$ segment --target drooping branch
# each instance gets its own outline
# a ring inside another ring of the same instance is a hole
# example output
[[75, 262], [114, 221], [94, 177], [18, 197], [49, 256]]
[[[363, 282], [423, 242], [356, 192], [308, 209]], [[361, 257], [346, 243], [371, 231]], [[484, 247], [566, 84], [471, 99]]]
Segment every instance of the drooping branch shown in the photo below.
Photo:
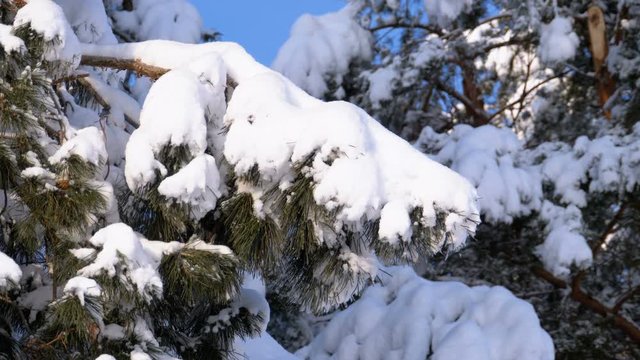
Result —
[[139, 75], [145, 76], [155, 80], [169, 71], [168, 69], [146, 64], [137, 59], [122, 59], [111, 57], [107, 57], [87, 55], [83, 55], [81, 59], [81, 65], [93, 66], [100, 67], [123, 70], [130, 70]]

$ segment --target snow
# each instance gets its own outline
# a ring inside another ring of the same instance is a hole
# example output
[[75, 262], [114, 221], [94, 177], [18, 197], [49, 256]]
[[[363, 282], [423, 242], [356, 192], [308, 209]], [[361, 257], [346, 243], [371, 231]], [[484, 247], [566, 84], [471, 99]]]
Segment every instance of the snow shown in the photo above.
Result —
[[107, 153], [104, 141], [104, 136], [98, 128], [92, 126], [78, 130], [74, 136], [63, 144], [48, 160], [53, 164], [58, 164], [72, 156], [75, 155], [88, 162], [98, 167], [105, 164], [107, 157]]
[[214, 158], [206, 153], [198, 156], [175, 174], [164, 179], [160, 184], [158, 188], [159, 193], [169, 198], [172, 198], [179, 202], [190, 205], [192, 216], [196, 219], [202, 218], [208, 211], [213, 210], [216, 206], [216, 201], [221, 196], [220, 187], [220, 176]]
[[380, 108], [380, 103], [383, 101], [392, 99], [392, 83], [398, 76], [397, 72], [390, 66], [388, 67], [382, 67], [368, 75], [369, 84], [369, 98], [374, 108]]
[[533, 169], [513, 163], [518, 159], [514, 159], [523, 149], [522, 143], [510, 129], [502, 129], [489, 125], [473, 128], [467, 125], [458, 125], [448, 134], [443, 137], [437, 134], [429, 127], [425, 128], [416, 144], [417, 147], [430, 146], [438, 148], [438, 152], [432, 158], [448, 166], [471, 181], [473, 185], [477, 187], [479, 195], [479, 205], [488, 222], [511, 222], [514, 217], [526, 216], [541, 206], [542, 196], [541, 175]]
[[298, 351], [296, 355], [303, 359], [332, 359], [336, 360], [367, 359], [385, 359], [422, 360], [427, 358], [440, 360], [457, 359], [499, 360], [516, 359], [527, 360], [554, 359], [554, 348], [551, 338], [541, 327], [535, 311], [530, 304], [515, 297], [506, 288], [481, 286], [471, 287], [455, 282], [432, 282], [417, 276], [408, 266], [385, 269], [390, 275], [382, 277], [382, 283], [371, 286], [364, 293], [361, 298], [346, 309], [337, 313], [310, 345]]
[[79, 64], [80, 58], [80, 43], [66, 19], [62, 8], [54, 2], [50, 0], [30, 0], [21, 8], [17, 12], [14, 21], [14, 28], [24, 25], [28, 25], [32, 29], [43, 36], [44, 40], [51, 43], [44, 52], [44, 59], [51, 61], [63, 61], [72, 64], [74, 68]]
[[542, 61], [546, 63], [553, 63], [566, 61], [571, 59], [576, 55], [577, 47], [579, 44], [579, 38], [573, 30], [571, 20], [567, 18], [557, 16], [548, 24], [542, 24], [540, 32], [540, 43], [538, 51]]
[[[215, 116], [224, 110], [224, 90], [226, 86], [226, 74], [222, 62], [216, 54], [209, 54], [188, 65], [171, 71], [163, 76], [153, 85], [146, 98], [140, 117], [140, 126], [131, 136], [126, 149], [126, 163], [125, 172], [127, 183], [132, 190], [136, 191], [156, 181], [156, 171], [164, 177], [167, 173], [166, 167], [155, 158], [166, 146], [185, 146], [193, 158], [203, 155], [208, 146], [207, 135], [207, 128], [210, 116], [213, 122], [222, 115]], [[206, 185], [211, 186], [217, 181], [212, 173]], [[195, 163], [190, 169], [191, 175], [201, 161]], [[218, 185], [211, 190], [214, 194], [219, 193]], [[207, 162], [207, 167], [211, 171], [211, 164]], [[186, 171], [181, 177], [188, 176]], [[177, 93], [174, 89], [181, 89]]]
[[111, 112], [115, 106], [116, 107], [122, 110], [123, 114], [126, 116], [138, 126], [139, 122], [141, 107], [139, 103], [127, 94], [117, 88], [110, 86], [100, 79], [93, 75], [84, 78], [91, 86], [107, 103], [111, 105]]
[[444, 47], [444, 43], [440, 37], [434, 34], [429, 34], [420, 44], [418, 50], [412, 55], [413, 61], [416, 67], [425, 67], [433, 61], [435, 60], [442, 59], [446, 55], [446, 51]]
[[99, 356], [94, 360], [117, 360], [113, 356], [105, 354], [103, 354]]
[[79, 276], [69, 279], [64, 287], [63, 292], [66, 296], [67, 295], [77, 296], [82, 306], [86, 305], [85, 304], [85, 296], [97, 297], [101, 297], [101, 289], [95, 280], [80, 276]]
[[117, 340], [124, 339], [126, 335], [125, 336], [125, 331], [123, 327], [117, 324], [107, 324], [101, 332], [100, 335], [110, 340]]
[[292, 27], [289, 39], [282, 45], [272, 65], [273, 69], [282, 73], [300, 87], [315, 97], [322, 97], [329, 89], [328, 78], [340, 88], [343, 76], [347, 74], [351, 63], [360, 60], [368, 60], [372, 55], [372, 39], [370, 33], [359, 25], [354, 19], [355, 14], [359, 11], [359, 5], [354, 2], [337, 12], [318, 16], [306, 14], [301, 16]]
[[63, 10], [67, 20], [71, 26], [79, 40], [84, 43], [109, 44], [114, 44], [118, 42], [112, 31], [102, 0], [85, 0], [81, 1], [73, 0], [54, 0]]
[[587, 268], [591, 265], [593, 257], [592, 251], [585, 239], [580, 233], [582, 226], [582, 216], [580, 210], [574, 205], [570, 205], [564, 208], [545, 201], [542, 207], [540, 217], [547, 222], [547, 230], [548, 234], [543, 244], [537, 247], [536, 251], [542, 260], [545, 267], [558, 277], [566, 279], [570, 276], [570, 267], [573, 265], [581, 269]]
[[235, 351], [240, 357], [244, 356], [246, 359], [255, 360], [297, 360], [298, 358], [284, 349], [280, 344], [267, 333], [263, 332], [260, 336], [244, 339], [236, 338], [233, 346]]
[[[138, 293], [145, 301], [150, 302], [153, 297], [161, 297], [163, 285], [157, 269], [158, 263], [145, 250], [142, 244], [140, 235], [136, 233], [128, 226], [118, 222], [101, 229], [93, 235], [89, 242], [100, 250], [93, 262], [78, 271], [78, 275], [86, 277], [92, 277], [102, 274], [112, 277], [118, 276], [123, 277], [136, 288]], [[127, 271], [120, 273], [121, 266], [126, 266]]]
[[172, 0], [166, 1], [149, 0], [139, 1], [136, 12], [142, 19], [139, 32], [141, 40], [160, 39], [164, 39], [177, 41], [185, 43], [195, 43], [199, 41], [202, 33], [202, 21], [196, 8], [188, 2], [183, 0]]
[[2, 291], [15, 286], [19, 286], [22, 276], [22, 272], [18, 264], [15, 263], [12, 258], [0, 251], [0, 291]]
[[46, 309], [52, 301], [52, 296], [53, 290], [51, 285], [44, 285], [46, 286], [41, 286], [32, 291], [22, 295], [18, 300], [18, 303], [23, 307], [30, 310], [29, 318], [29, 322], [34, 322], [38, 313]]
[[15, 52], [22, 53], [27, 50], [24, 43], [23, 40], [11, 34], [11, 30], [12, 30], [11, 26], [0, 24], [0, 44], [3, 48], [4, 52], [9, 53]]
[[444, 27], [454, 20], [463, 12], [467, 11], [471, 6], [474, 0], [424, 0], [424, 4], [430, 21]]

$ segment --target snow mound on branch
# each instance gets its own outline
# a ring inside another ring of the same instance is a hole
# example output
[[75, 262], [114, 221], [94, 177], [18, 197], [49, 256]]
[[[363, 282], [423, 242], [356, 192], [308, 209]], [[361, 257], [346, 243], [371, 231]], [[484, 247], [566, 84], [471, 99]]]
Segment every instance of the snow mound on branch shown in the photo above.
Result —
[[6, 53], [16, 52], [21, 53], [27, 50], [22, 39], [11, 34], [11, 26], [0, 24], [0, 45]]
[[[375, 220], [381, 217], [381, 210], [387, 203], [395, 201], [395, 209], [403, 208], [403, 214], [394, 213], [392, 218], [403, 219], [412, 209], [420, 208], [423, 222], [431, 227], [436, 225], [436, 211], [447, 211], [446, 230], [451, 236], [446, 244], [456, 248], [464, 242], [468, 231], [473, 232], [477, 218], [474, 188], [462, 177], [422, 155], [403, 140], [391, 133], [361, 109], [346, 102], [323, 102], [308, 95], [275, 73], [263, 73], [242, 81], [235, 90], [225, 118], [229, 128], [225, 145], [225, 156], [238, 174], [244, 174], [256, 166], [265, 179], [287, 183], [294, 165], [307, 160], [311, 163], [307, 174], [314, 179], [314, 200], [329, 210], [339, 209], [337, 219], [346, 223], [357, 223], [364, 219]], [[406, 221], [391, 223], [383, 217], [380, 222], [386, 222], [398, 236], [409, 234], [411, 230]], [[445, 245], [445, 239], [435, 239], [438, 248]]]
[[80, 276], [77, 276], [68, 280], [62, 292], [66, 295], [77, 296], [82, 306], [84, 306], [86, 296], [99, 297], [101, 296], [101, 289], [95, 280]]
[[340, 11], [319, 16], [306, 14], [300, 17], [293, 25], [289, 39], [283, 44], [278, 53], [272, 67], [286, 76], [297, 85], [315, 97], [322, 97], [329, 89], [328, 79], [341, 88], [342, 78], [349, 70], [349, 65], [355, 61], [369, 59], [372, 55], [372, 41], [370, 33], [361, 27], [354, 19], [355, 14], [359, 11], [358, 4], [349, 4]]
[[66, 19], [62, 8], [54, 2], [50, 0], [30, 0], [26, 5], [19, 9], [14, 20], [14, 28], [25, 25], [27, 25], [36, 32], [43, 36], [44, 40], [51, 43], [46, 49], [44, 55], [45, 59], [51, 61], [61, 61], [72, 63], [75, 67], [79, 64], [80, 58], [80, 43]]
[[0, 252], [0, 291], [5, 290], [10, 287], [19, 285], [22, 276], [22, 272], [19, 266], [8, 256], [2, 252]]
[[191, 210], [195, 219], [200, 219], [209, 211], [215, 209], [217, 199], [221, 196], [220, 187], [220, 175], [214, 159], [211, 155], [203, 154], [198, 156], [175, 174], [164, 179], [159, 185], [158, 190], [162, 195], [180, 202], [191, 205]]
[[300, 350], [297, 354], [301, 358], [310, 360], [321, 359], [347, 360], [356, 359], [386, 359], [421, 360], [426, 359], [451, 360], [455, 359], [500, 360], [504, 359], [537, 360], [554, 359], [554, 348], [551, 338], [541, 327], [535, 311], [530, 304], [515, 297], [506, 288], [481, 286], [471, 287], [455, 282], [432, 282], [417, 276], [412, 269], [405, 267], [387, 269], [390, 275], [383, 278], [382, 283], [372, 286], [365, 291], [362, 297], [348, 308], [336, 314], [325, 328], [310, 345]]
[[96, 166], [100, 166], [106, 163], [107, 156], [107, 152], [104, 141], [104, 137], [99, 129], [95, 127], [87, 127], [77, 131], [74, 137], [65, 142], [48, 160], [53, 164], [57, 164], [67, 159], [73, 155], [79, 156], [82, 159]]
[[428, 17], [433, 22], [443, 27], [447, 26], [450, 22], [458, 17], [462, 12], [467, 11], [471, 6], [474, 0], [424, 0], [424, 2]]
[[575, 205], [571, 205], [564, 207], [557, 206], [545, 200], [540, 213], [541, 218], [547, 222], [547, 236], [543, 244], [538, 246], [536, 250], [542, 261], [546, 269], [552, 272], [555, 276], [566, 279], [570, 274], [570, 269], [573, 264], [581, 269], [588, 268], [591, 264], [593, 259], [593, 255], [592, 251], [583, 235], [579, 232], [582, 228], [582, 215], [579, 209]]
[[[207, 148], [208, 123], [216, 119], [220, 121], [224, 110], [224, 90], [226, 86], [226, 76], [225, 67], [217, 55], [209, 55], [181, 68], [173, 70], [162, 76], [152, 87], [147, 96], [140, 115], [140, 126], [131, 136], [127, 144], [125, 173], [127, 183], [133, 191], [137, 191], [155, 181], [157, 172], [164, 177], [167, 173], [167, 169], [157, 158], [166, 146], [176, 147], [183, 146], [192, 158], [202, 155]], [[219, 181], [215, 181], [215, 176], [211, 175], [208, 184], [215, 195], [219, 193]]]
[[134, 285], [139, 295], [148, 302], [154, 297], [161, 297], [163, 285], [157, 269], [159, 259], [155, 259], [143, 246], [142, 237], [125, 224], [117, 223], [106, 227], [96, 232], [89, 242], [100, 250], [93, 262], [78, 271], [78, 275], [85, 277], [94, 277], [104, 273], [110, 277], [115, 277], [123, 266], [128, 270], [118, 276], [125, 277], [130, 284]]
[[546, 63], [550, 63], [561, 62], [572, 59], [575, 55], [579, 44], [579, 38], [573, 30], [571, 20], [567, 18], [557, 16], [548, 24], [543, 24], [540, 33], [539, 55], [542, 61]]
[[450, 134], [436, 134], [429, 126], [423, 130], [416, 144], [417, 148], [432, 147], [438, 149], [433, 158], [439, 162], [448, 166], [471, 181], [478, 189], [480, 209], [489, 222], [511, 222], [514, 217], [525, 216], [540, 208], [542, 199], [542, 184], [540, 174], [525, 167], [520, 166], [515, 158], [522, 150], [522, 143], [510, 129], [502, 129], [489, 125], [473, 128], [467, 125], [460, 125], [455, 127]]

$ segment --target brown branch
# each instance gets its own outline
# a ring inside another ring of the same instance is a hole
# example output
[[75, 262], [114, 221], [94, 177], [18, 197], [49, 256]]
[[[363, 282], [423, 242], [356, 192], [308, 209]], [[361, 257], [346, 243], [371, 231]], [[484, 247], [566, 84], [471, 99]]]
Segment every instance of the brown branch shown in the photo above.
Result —
[[462, 103], [473, 118], [480, 119], [482, 120], [479, 122], [487, 123], [492, 119], [483, 109], [476, 108], [476, 104], [470, 99], [449, 86], [441, 82], [437, 82], [436, 85], [439, 89], [445, 92]]
[[156, 80], [169, 71], [168, 69], [146, 64], [138, 59], [121, 59], [117, 58], [87, 55], [83, 55], [81, 59], [81, 65], [93, 66], [123, 70], [130, 70], [139, 75], [146, 76], [154, 80]]
[[[576, 301], [602, 316], [611, 316], [615, 325], [626, 333], [633, 340], [640, 343], [640, 328], [630, 321], [618, 314], [623, 304], [635, 295], [636, 292], [640, 291], [640, 286], [624, 294], [619, 298], [614, 306], [610, 308], [606, 306], [596, 299], [585, 293], [581, 286], [581, 282], [586, 276], [586, 270], [580, 270], [573, 279], [570, 284], [571, 290], [570, 297]], [[618, 210], [608, 223], [603, 232], [595, 243], [590, 246], [594, 257], [598, 254], [608, 237], [614, 232], [626, 209], [627, 203], [623, 202]], [[563, 280], [555, 276], [543, 268], [535, 267], [531, 270], [535, 275], [543, 279], [558, 288], [566, 288], [570, 285]]]
[[640, 294], [640, 286], [636, 286], [619, 297], [612, 309], [612, 310], [616, 315], [620, 311], [623, 305], [637, 294]]
[[440, 29], [434, 26], [424, 24], [416, 23], [414, 24], [410, 23], [398, 22], [390, 23], [378, 25], [373, 27], [368, 30], [374, 32], [385, 29], [403, 28], [410, 29], [419, 29], [423, 30], [442, 36], [444, 35], [444, 32]]
[[56, 79], [52, 81], [52, 85], [57, 85], [63, 82], [75, 80], [86, 77], [87, 77], [91, 74], [85, 73], [76, 73], [78, 74], [74, 74], [57, 79]]
[[[599, 315], [612, 318], [613, 324], [627, 334], [634, 342], [640, 343], [640, 329], [632, 322], [621, 316], [614, 311], [615, 308], [609, 308], [583, 291], [580, 286], [576, 286], [573, 283], [571, 287], [570, 297]], [[555, 276], [546, 270], [540, 267], [535, 267], [531, 270], [535, 275], [558, 288], [564, 289], [568, 287], [568, 284], [563, 280]]]

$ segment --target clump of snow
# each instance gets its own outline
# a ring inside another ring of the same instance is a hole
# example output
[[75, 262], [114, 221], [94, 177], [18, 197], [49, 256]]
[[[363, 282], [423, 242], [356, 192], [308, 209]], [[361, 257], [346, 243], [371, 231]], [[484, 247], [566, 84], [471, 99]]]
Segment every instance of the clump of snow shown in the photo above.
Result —
[[158, 262], [144, 248], [141, 239], [142, 237], [125, 224], [117, 223], [106, 227], [96, 232], [89, 242], [100, 250], [93, 262], [78, 271], [78, 275], [86, 277], [94, 277], [101, 274], [105, 274], [110, 277], [115, 277], [123, 266], [128, 271], [120, 273], [130, 284], [134, 285], [139, 295], [148, 302], [154, 297], [161, 297], [163, 286], [160, 275], [157, 271]]
[[100, 130], [96, 127], [87, 127], [77, 131], [74, 137], [65, 142], [56, 152], [55, 154], [48, 158], [53, 165], [59, 163], [73, 155], [78, 156], [84, 160], [98, 167], [106, 163], [107, 153], [104, 141], [104, 137]]
[[103, 327], [105, 328], [101, 331], [100, 335], [110, 340], [119, 340], [125, 338], [125, 329], [121, 326], [117, 324], [109, 324]]
[[592, 251], [583, 235], [579, 232], [582, 227], [582, 216], [580, 211], [575, 205], [571, 205], [564, 207], [557, 206], [545, 200], [540, 213], [541, 218], [547, 222], [547, 235], [543, 244], [537, 247], [536, 250], [546, 268], [550, 270], [554, 275], [563, 278], [567, 278], [570, 273], [570, 267], [574, 265], [582, 269], [589, 267], [592, 263], [593, 257]]
[[389, 275], [383, 277], [382, 282], [367, 289], [359, 300], [334, 316], [327, 326], [311, 344], [296, 353], [302, 359], [333, 359], [337, 360], [366, 359], [396, 359], [411, 360], [436, 359], [440, 360], [457, 359], [500, 360], [504, 359], [539, 360], [554, 359], [554, 348], [551, 338], [541, 327], [535, 311], [530, 304], [515, 297], [506, 288], [481, 286], [471, 287], [455, 282], [432, 282], [417, 276], [412, 269], [404, 267], [386, 269]]
[[455, 19], [463, 12], [467, 11], [471, 6], [474, 0], [424, 0], [425, 6], [429, 20], [443, 27], [448, 25], [451, 21]]
[[398, 73], [392, 66], [382, 67], [367, 75], [367, 78], [369, 82], [369, 98], [374, 108], [380, 108], [382, 100], [383, 101], [392, 99], [392, 91], [393, 87], [391, 83], [398, 78]]
[[523, 149], [522, 143], [510, 129], [502, 129], [489, 125], [473, 128], [467, 125], [458, 125], [448, 134], [436, 134], [429, 126], [423, 130], [416, 144], [417, 148], [432, 147], [438, 149], [433, 158], [439, 162], [445, 164], [471, 181], [478, 189], [480, 209], [489, 222], [511, 222], [514, 217], [525, 216], [540, 208], [543, 196], [541, 175], [533, 169], [514, 163], [518, 161], [517, 156]]
[[283, 44], [278, 53], [272, 67], [286, 76], [296, 84], [313, 96], [322, 97], [329, 89], [327, 81], [331, 79], [340, 89], [343, 76], [348, 72], [350, 64], [356, 61], [369, 59], [372, 55], [372, 39], [370, 33], [361, 27], [354, 19], [355, 14], [359, 11], [359, 6], [353, 2], [338, 12], [317, 16], [306, 14], [300, 17], [292, 27], [289, 39]]
[[11, 26], [0, 24], [0, 45], [6, 53], [18, 52], [19, 53], [26, 51], [26, 47], [22, 39], [11, 34]]
[[2, 252], [0, 250], [0, 291], [5, 290], [11, 287], [15, 286], [19, 286], [22, 276], [22, 272], [18, 264], [15, 263], [14, 260]]
[[573, 30], [571, 20], [567, 18], [557, 16], [548, 24], [543, 24], [540, 31], [540, 42], [538, 52], [542, 61], [546, 63], [552, 63], [561, 62], [572, 59], [575, 55], [579, 44], [579, 38]]
[[444, 47], [444, 43], [440, 37], [434, 34], [429, 34], [420, 44], [418, 49], [415, 53], [411, 55], [414, 63], [416, 67], [424, 67], [431, 63], [431, 62], [435, 60], [442, 59], [446, 55], [446, 51]]
[[44, 59], [51, 61], [62, 61], [70, 63], [75, 67], [79, 64], [80, 58], [80, 43], [66, 19], [62, 8], [54, 2], [50, 0], [30, 0], [23, 7], [19, 9], [16, 15], [13, 26], [16, 27], [27, 25], [36, 32], [43, 36], [44, 40], [51, 43], [47, 47], [44, 54]]
[[63, 292], [66, 295], [77, 296], [82, 306], [84, 306], [86, 296], [96, 297], [96, 298], [101, 296], [101, 289], [95, 280], [80, 276], [69, 279], [64, 287]]
[[103, 354], [99, 356], [94, 360], [115, 360], [117, 359], [112, 356], [107, 354]]
[[160, 184], [158, 188], [159, 193], [169, 198], [174, 199], [179, 202], [190, 205], [193, 217], [196, 219], [202, 218], [208, 211], [213, 210], [216, 206], [216, 201], [221, 196], [220, 187], [220, 177], [215, 160], [211, 155], [203, 154], [198, 156], [175, 174], [164, 179]]

